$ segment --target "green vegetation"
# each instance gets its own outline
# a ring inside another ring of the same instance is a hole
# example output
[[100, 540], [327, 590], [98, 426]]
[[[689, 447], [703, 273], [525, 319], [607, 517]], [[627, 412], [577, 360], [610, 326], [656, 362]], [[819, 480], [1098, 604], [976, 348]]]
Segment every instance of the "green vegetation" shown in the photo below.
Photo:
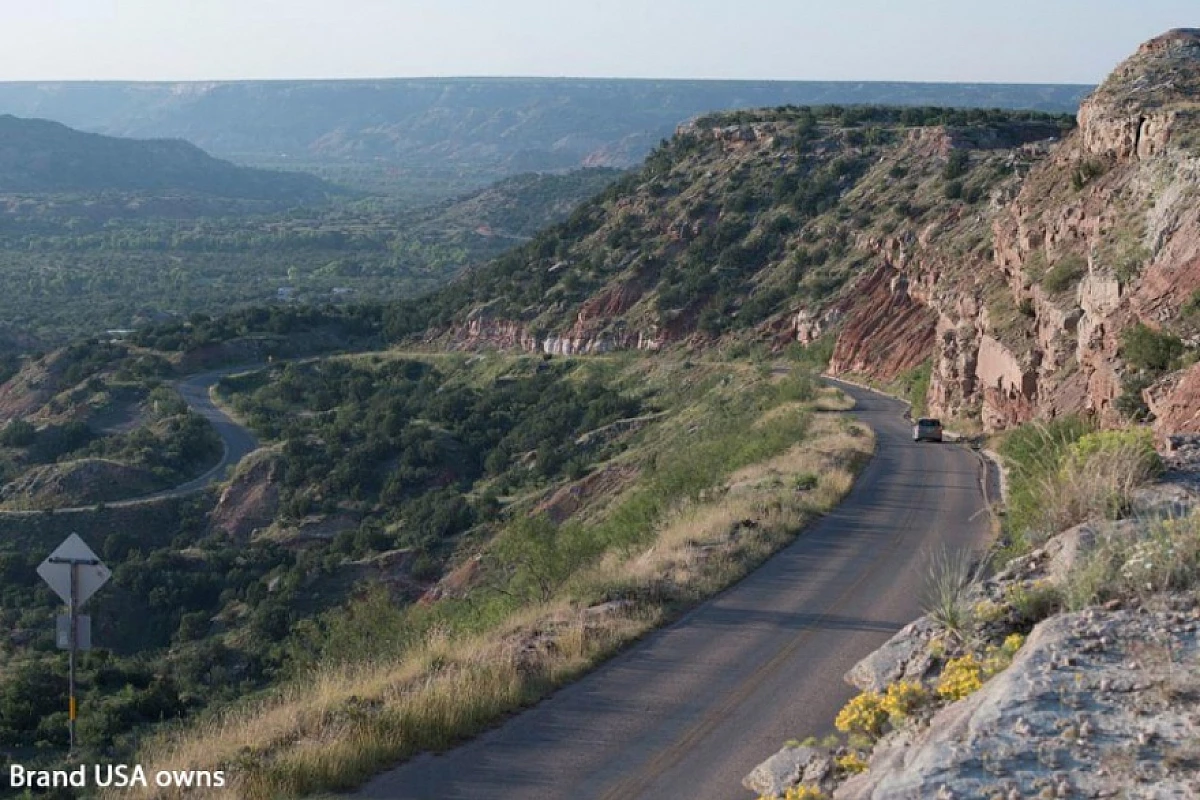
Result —
[[429, 292], [468, 266], [490, 259], [568, 215], [576, 205], [600, 191], [620, 173], [596, 168], [563, 175], [522, 175], [472, 194], [425, 209], [401, 210], [388, 198], [332, 198], [329, 203], [280, 211], [258, 201], [186, 194], [156, 194], [149, 190], [5, 195], [9, 205], [0, 217], [0, 278], [9, 289], [0, 300], [0, 316], [26, 336], [34, 335], [49, 344], [108, 329], [140, 328], [163, 319], [185, 320], [194, 312], [218, 312], [249, 303], [287, 308], [299, 304], [357, 304]]
[[[219, 389], [264, 440], [285, 442], [282, 455], [287, 466], [281, 485], [281, 522], [298, 521], [315, 511], [334, 512], [347, 503], [366, 516], [357, 533], [341, 538], [337, 549], [357, 557], [371, 547], [410, 548], [426, 561], [447, 556], [456, 537], [476, 525], [496, 522], [500, 511], [499, 497], [525, 493], [563, 475], [582, 477], [589, 462], [604, 453], [577, 443], [580, 435], [643, 412], [639, 401], [610, 389], [575, 363], [531, 361], [483, 386], [452, 382], [439, 367], [420, 361], [391, 360], [375, 366], [344, 360], [327, 360], [222, 380]], [[463, 499], [468, 494], [479, 497], [473, 504]]]
[[1186, 517], [1148, 521], [1131, 532], [1105, 532], [1091, 551], [1073, 569], [1066, 586], [1066, 603], [1069, 608], [1076, 610], [1114, 599], [1135, 599], [1145, 601], [1162, 592], [1193, 590], [1200, 582], [1200, 517], [1192, 514]]
[[1121, 355], [1128, 365], [1135, 369], [1158, 373], [1174, 368], [1178, 360], [1184, 354], [1184, 346], [1179, 337], [1155, 330], [1139, 322], [1122, 332]]
[[[745, 337], [811, 301], [828, 297], [876, 262], [855, 244], [865, 234], [896, 235], [901, 226], [915, 231], [924, 215], [945, 209], [943, 171], [962, 172], [962, 198], [979, 199], [1012, 177], [1013, 171], [998, 153], [1012, 155], [1020, 144], [1060, 135], [1067, 119], [1028, 113], [858, 107], [781, 108], [720, 114], [701, 118], [651, 153], [643, 170], [616, 183], [557, 226], [419, 302], [397, 303], [389, 310], [385, 328], [391, 340], [461, 324], [469, 311], [486, 306], [488, 317], [519, 322], [540, 333], [571, 326], [590, 297], [617, 296], [630, 300], [597, 322], [616, 332], [656, 328], [680, 337], [694, 330], [709, 338]], [[965, 148], [952, 164], [916, 158], [905, 148], [907, 126], [949, 124]], [[983, 243], [987, 235], [973, 215], [955, 215], [958, 224], [944, 235]], [[732, 154], [722, 142], [725, 136], [753, 137]], [[986, 142], [988, 149], [969, 150], [973, 141]], [[904, 169], [904, 182], [890, 177], [896, 169]], [[1008, 142], [1015, 150], [995, 149]]]
[[[208, 422], [188, 410], [180, 398], [151, 372], [134, 373], [139, 365], [124, 348], [109, 345], [81, 343], [60, 354], [41, 381], [47, 389], [57, 384], [60, 392], [48, 392], [37, 423], [21, 418], [12, 419], [0, 431], [0, 503], [5, 508], [45, 508], [84, 505], [97, 501], [122, 499], [176, 486], [196, 476], [219, 460], [222, 446]], [[105, 419], [128, 422], [108, 427]]]
[[892, 390], [911, 404], [913, 417], [924, 416], [926, 412], [933, 365], [930, 359], [898, 376], [891, 386]]
[[[228, 705], [312, 670], [336, 671], [349, 655], [395, 659], [407, 670], [438, 636], [453, 634], [466, 658], [478, 637], [498, 637], [530, 609], [624, 597], [645, 607], [602, 637], [581, 642], [513, 693], [503, 691], [440, 730], [423, 729], [427, 746], [463, 734], [565, 679], [661, 619], [742, 573], [848, 488], [849, 472], [870, 440], [858, 427], [850, 437], [836, 418], [823, 414], [816, 427], [807, 406], [828, 401], [806, 373], [780, 379], [740, 365], [686, 365], [659, 360], [382, 355], [280, 365], [225, 380], [219, 390], [272, 446], [244, 469], [243, 481], [269, 474], [279, 496], [269, 525], [253, 535], [215, 522], [212, 494], [101, 515], [156, 515], [152, 535], [136, 534], [142, 523], [89, 526], [88, 541], [114, 569], [114, 581], [90, 604], [103, 648], [85, 656], [80, 667], [81, 736], [89, 753], [128, 754], [152, 726]], [[24, 368], [45, 376], [46, 407], [89, 408], [83, 416], [48, 425], [13, 422], [0, 431], [1, 446], [21, 471], [36, 457], [70, 462], [85, 457], [121, 460], [177, 482], [185, 466], [215, 456], [211, 435], [152, 374], [131, 379], [144, 350], [92, 340]], [[2, 645], [5, 668], [0, 677], [0, 748], [40, 748], [24, 760], [53, 759], [63, 745], [64, 669], [49, 622], [58, 604], [32, 569], [62, 534], [43, 528], [40, 515], [0, 549], [0, 624], [19, 633]], [[699, 576], [670, 588], [633, 570], [621, 578], [607, 573], [605, 557], [631, 558], [668, 534], [671, 552], [693, 560], [694, 535], [724, 536], [731, 518], [754, 519], [766, 506], [780, 509]], [[483, 573], [460, 594], [425, 607], [412, 602], [462, 566], [478, 562]], [[576, 516], [560, 517], [556, 489], [604, 486]], [[714, 506], [705, 495], [740, 470], [734, 497]], [[135, 409], [138, 422], [123, 432], [99, 433], [100, 420], [126, 418]], [[251, 755], [251, 779], [278, 780], [273, 766]], [[514, 676], [481, 663], [479, 669], [514, 687]], [[309, 529], [332, 530], [310, 539]]]
[[789, 346], [787, 353], [788, 357], [799, 365], [815, 372], [822, 372], [828, 368], [836, 345], [836, 336], [831, 333], [827, 333], [806, 345], [795, 343]]
[[[1122, 380], [1122, 393], [1115, 402], [1116, 408], [1133, 421], [1143, 421], [1149, 414], [1149, 409], [1143, 397], [1143, 391], [1148, 388], [1167, 372], [1181, 367], [1186, 348], [1180, 338], [1170, 333], [1153, 329], [1139, 322], [1123, 330], [1120, 353], [1129, 369]], [[1187, 314], [1185, 305], [1183, 314]]]
[[1075, 285], [1087, 272], [1087, 263], [1085, 258], [1076, 254], [1069, 254], [1060, 258], [1041, 278], [1041, 283], [1048, 291], [1056, 294], [1061, 293]]
[[1109, 163], [1099, 158], [1090, 157], [1081, 161], [1071, 174], [1071, 180], [1072, 186], [1077, 192], [1097, 178], [1105, 174], [1110, 167]]
[[1004, 435], [1000, 449], [1009, 473], [1009, 493], [1005, 530], [1010, 554], [1021, 554], [1051, 535], [1091, 517], [1113, 518], [1125, 512], [1135, 490], [1159, 472], [1163, 466], [1153, 446], [1152, 432], [1143, 428], [1115, 431], [1095, 431], [1079, 417], [1070, 416], [1043, 423], [1030, 423]]
[[[302, 678], [223, 715], [203, 715], [180, 737], [165, 736], [151, 743], [142, 756], [158, 768], [180, 763], [209, 764], [237, 756], [239, 797], [297, 796], [347, 785], [419, 749], [440, 749], [541, 696], [639, 635], [741, 575], [794, 535], [802, 524], [839, 498], [872, 442], [866, 431], [833, 415], [812, 415], [809, 408], [828, 392], [803, 373], [780, 379], [741, 365], [692, 365], [661, 359], [549, 363], [550, 379], [535, 369], [540, 359], [488, 358], [471, 366], [453, 367], [457, 356], [330, 367], [353, 387], [358, 370], [380, 370], [392, 380], [418, 381], [435, 368], [444, 378], [444, 401], [433, 393], [421, 411], [423, 424], [442, 429], [432, 414], [443, 404], [461, 407], [456, 420], [479, 418], [481, 432], [489, 427], [469, 402], [475, 386], [502, 387], [515, 374], [545, 395], [559, 381], [582, 393], [590, 386], [639, 388], [662, 411], [636, 429], [602, 424], [584, 443], [603, 431], [610, 444], [589, 452], [588, 481], [619, 474], [629, 476], [561, 522], [546, 492], [529, 490], [542, 484], [534, 459], [519, 459], [517, 478], [484, 471], [465, 496], [480, 504], [497, 481], [512, 480], [491, 536], [468, 530], [455, 548], [457, 564], [477, 564], [469, 589], [428, 605], [396, 604], [381, 590], [294, 627], [290, 648]], [[309, 748], [262, 744], [295, 742], [299, 730], [337, 732], [319, 756]], [[267, 385], [238, 392], [265, 401], [278, 396]], [[303, 385], [326, 396], [323, 367]], [[606, 603], [618, 610], [602, 614], [585, 611]], [[522, 643], [534, 640], [552, 645], [525, 649]], [[399, 531], [406, 529], [409, 514], [401, 513]]]

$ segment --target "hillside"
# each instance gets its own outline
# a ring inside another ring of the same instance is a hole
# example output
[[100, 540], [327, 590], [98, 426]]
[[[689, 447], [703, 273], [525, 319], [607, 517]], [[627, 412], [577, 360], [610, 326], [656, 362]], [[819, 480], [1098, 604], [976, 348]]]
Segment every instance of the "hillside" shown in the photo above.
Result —
[[[98, 509], [94, 544], [115, 567], [113, 586], [92, 605], [113, 651], [89, 655], [81, 665], [89, 747], [166, 768], [239, 765], [230, 794], [244, 799], [343, 791], [386, 766], [425, 750], [443, 749], [542, 696], [747, 573], [846, 492], [876, 441], [813, 372], [826, 369], [907, 392], [919, 409], [954, 419], [955, 427], [997, 437], [1010, 471], [995, 578], [966, 593], [967, 574], [945, 578], [954, 618], [925, 620], [883, 695], [864, 693], [843, 719], [849, 738], [821, 756], [826, 788], [874, 798], [876, 780], [902, 768], [906, 717], [975, 712], [967, 696], [1009, 668], [1049, 661], [1055, 697], [1070, 705], [1070, 667], [1050, 653], [1086, 630], [1056, 611], [1111, 604], [1119, 659], [1148, 656], [1136, 641], [1183, 624], [1153, 605], [1176, 602], [1194, 618], [1200, 539], [1194, 517], [1157, 522], [1172, 496], [1147, 504], [1138, 492], [1163, 469], [1154, 445], [1200, 429], [1200, 31], [1175, 31], [1148, 43], [1083, 104], [1078, 117], [1008, 110], [780, 105], [755, 111], [716, 112], [681, 125], [640, 168], [608, 184], [609, 173], [521, 178], [405, 218], [421, 236], [472, 236], [520, 243], [430, 294], [394, 302], [278, 303], [145, 326], [123, 342], [92, 340], [42, 358], [8, 361], [0, 408], [7, 422], [0, 463], [13, 507], [55, 505], [101, 460], [182, 480], [202, 467], [211, 450], [183, 413], [173, 415], [167, 380], [217, 364], [270, 363], [223, 379], [214, 391], [263, 444], [219, 491], [153, 510], [160, 521], [144, 543]], [[0, 643], [0, 747], [54, 758], [62, 744], [60, 665], [48, 639], [56, 603], [31, 569], [55, 541], [57, 514], [1, 524], [0, 567], [11, 584], [0, 599], [0, 619], [17, 634]], [[397, 216], [387, 200], [353, 202], [316, 219], [305, 211], [235, 231], [207, 222], [148, 241], [180, 254], [189, 238], [255, 254], [282, 253], [284, 277], [339, 279], [396, 265], [354, 253], [315, 268], [281, 246], [287, 241], [406, 256], [405, 240], [359, 224]], [[1042, 791], [1084, 730], [1057, 708], [1054, 720], [1031, 717], [1051, 751], [1029, 791]], [[1020, 750], [962, 758], [962, 793], [995, 789], [978, 772], [1030, 766]], [[929, 483], [894, 488], [944, 510], [960, 487], [931, 469]], [[1014, 673], [977, 698], [1053, 704], [1054, 697], [1006, 692]], [[897, 418], [888, 448], [922, 455], [955, 452], [908, 443]], [[1170, 702], [1195, 705], [1194, 686], [1168, 686]], [[835, 629], [831, 596], [808, 623]], [[933, 787], [947, 763], [935, 748], [925, 761]], [[1171, 643], [1152, 680], [1175, 680]], [[871, 743], [895, 728], [864, 778]], [[1191, 770], [1194, 752], [1160, 753]], [[1112, 757], [1136, 740], [1125, 726]], [[1144, 514], [1134, 525], [1108, 519], [1129, 512]], [[895, 568], [874, 548], [873, 569]]]
[[[777, 346], [818, 337], [846, 315], [838, 303], [858, 296], [848, 288], [878, 273], [885, 261], [874, 243], [886, 237], [919, 236], [944, 248], [986, 254], [990, 233], [986, 219], [997, 200], [1017, 192], [1022, 177], [1073, 124], [1068, 118], [1010, 112], [818, 108], [788, 108], [706, 117], [684, 127], [649, 158], [646, 167], [579, 209], [568, 221], [420, 303], [396, 308], [393, 331], [433, 329], [431, 334], [457, 346], [501, 345], [569, 355], [632, 348], [658, 350], [677, 345], [751, 339]], [[909, 346], [892, 366], [894, 375], [928, 357], [933, 332], [916, 302], [905, 301], [891, 311], [892, 324], [917, 326]]]
[[558, 353], [587, 353], [751, 340], [779, 348], [831, 336], [833, 371], [920, 384], [922, 397], [937, 414], [976, 419], [989, 431], [1082, 409], [1106, 424], [1153, 418], [1162, 434], [1200, 430], [1200, 371], [1192, 365], [1200, 322], [1200, 222], [1195, 209], [1200, 132], [1192, 98], [1200, 88], [1200, 35], [1183, 30], [1150, 42], [1084, 103], [1077, 130], [1063, 120], [1002, 112], [952, 112], [875, 109], [784, 109], [716, 115], [691, 123], [651, 155], [644, 168], [537, 239], [416, 306], [398, 308], [390, 322], [393, 334], [418, 333], [458, 347], [499, 346]]
[[335, 189], [314, 177], [246, 168], [210, 156], [192, 144], [176, 140], [132, 140], [86, 133], [44, 119], [27, 119], [0, 115], [0, 193], [56, 192], [165, 192], [195, 193], [234, 199], [260, 200], [278, 203], [299, 204], [322, 199]]
[[182, 83], [0, 83], [0, 113], [45, 117], [82, 129], [119, 136], [186, 139], [217, 155], [252, 165], [307, 169], [367, 188], [385, 188], [410, 196], [443, 197], [517, 173], [594, 166], [632, 167], [683, 120], [714, 110], [800, 104], [887, 104], [922, 106], [1001, 107], [1074, 112], [1088, 87], [1017, 85], [535, 79], [400, 79], [373, 81], [301, 81]]

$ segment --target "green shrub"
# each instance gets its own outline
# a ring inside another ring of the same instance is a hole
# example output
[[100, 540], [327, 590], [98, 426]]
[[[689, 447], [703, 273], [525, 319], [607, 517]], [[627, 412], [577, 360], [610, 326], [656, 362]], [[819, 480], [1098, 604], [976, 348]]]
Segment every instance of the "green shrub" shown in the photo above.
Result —
[[1047, 481], [1059, 471], [1061, 462], [1070, 445], [1092, 431], [1092, 426], [1080, 417], [1072, 415], [1047, 422], [1029, 423], [1009, 432], [998, 447], [1008, 471], [1009, 491], [1005, 531], [1015, 552], [1020, 553], [1028, 547], [1031, 537], [1041, 533], [1050, 533], [1043, 529], [1044, 522]]
[[1006, 600], [1013, 608], [1019, 625], [1032, 626], [1058, 612], [1063, 604], [1062, 592], [1054, 584], [1039, 582], [1030, 586], [1016, 585], [1012, 586], [1007, 593]]
[[908, 401], [912, 407], [912, 414], [917, 417], [924, 415], [927, 410], [927, 399], [932, 376], [932, 360], [926, 360], [919, 365], [901, 374], [895, 381], [895, 389], [899, 395]]
[[32, 444], [36, 437], [36, 430], [33, 425], [24, 420], [16, 419], [0, 430], [0, 446], [13, 447], [26, 447]]
[[964, 150], [953, 150], [950, 155], [947, 163], [942, 172], [942, 177], [948, 181], [954, 181], [963, 176], [968, 172], [970, 163], [970, 155], [968, 151]]
[[1072, 186], [1077, 192], [1096, 178], [1102, 176], [1108, 169], [1108, 165], [1105, 161], [1095, 158], [1086, 158], [1079, 165], [1072, 174]]
[[1160, 374], [1174, 368], [1177, 361], [1184, 353], [1184, 346], [1179, 337], [1155, 330], [1140, 322], [1123, 331], [1120, 352], [1121, 356], [1130, 367]]
[[1184, 591], [1196, 588], [1200, 580], [1200, 516], [1194, 513], [1187, 517], [1154, 521], [1129, 530], [1109, 531], [1102, 533], [1093, 549], [1073, 567], [1068, 576], [1066, 588], [1067, 605], [1074, 610], [1111, 599], [1144, 598], [1163, 591]]
[[1086, 519], [1116, 517], [1126, 512], [1135, 490], [1149, 481], [1163, 468], [1148, 429], [1091, 432], [1078, 421], [1069, 418], [1065, 422], [1025, 426], [1010, 436], [1001, 449], [1010, 467], [1009, 511], [1006, 527], [1014, 552], [1022, 552], [1031, 544]]
[[796, 343], [790, 346], [787, 351], [788, 357], [802, 365], [818, 371], [823, 371], [828, 367], [831, 360], [836, 342], [835, 334], [830, 333], [822, 336], [806, 345]]
[[1122, 393], [1114, 400], [1114, 408], [1129, 420], [1136, 422], [1144, 421], [1149, 417], [1150, 411], [1143, 395], [1144, 390], [1150, 387], [1155, 381], [1154, 377], [1142, 372], [1134, 372], [1125, 376], [1122, 380]]
[[1042, 284], [1049, 292], [1060, 293], [1071, 287], [1081, 279], [1086, 272], [1087, 264], [1084, 258], [1076, 254], [1072, 254], [1064, 257], [1046, 272], [1042, 279]]
[[801, 473], [795, 477], [794, 486], [797, 491], [808, 491], [816, 488], [819, 483], [819, 476], [813, 473]]
[[1139, 468], [1151, 475], [1157, 475], [1163, 468], [1162, 461], [1154, 446], [1153, 432], [1146, 428], [1129, 428], [1131, 429], [1096, 431], [1085, 435], [1067, 447], [1067, 455], [1064, 461], [1064, 468], [1080, 470], [1085, 468], [1088, 463], [1098, 458], [1114, 458], [1128, 456], [1134, 459]]

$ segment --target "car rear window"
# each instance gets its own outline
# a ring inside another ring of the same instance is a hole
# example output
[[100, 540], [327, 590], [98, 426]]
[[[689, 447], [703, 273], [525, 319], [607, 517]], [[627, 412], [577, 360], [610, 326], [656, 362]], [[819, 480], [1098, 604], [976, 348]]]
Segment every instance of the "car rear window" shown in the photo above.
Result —
[[918, 421], [918, 425], [924, 427], [929, 427], [940, 426], [940, 420], [924, 418]]

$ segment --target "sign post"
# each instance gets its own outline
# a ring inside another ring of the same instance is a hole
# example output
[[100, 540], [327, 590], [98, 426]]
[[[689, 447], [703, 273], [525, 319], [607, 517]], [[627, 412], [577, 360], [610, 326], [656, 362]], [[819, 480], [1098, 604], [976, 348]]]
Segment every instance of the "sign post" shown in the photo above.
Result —
[[[59, 618], [57, 643], [69, 651], [69, 738], [71, 751], [75, 748], [75, 730], [77, 715], [76, 682], [76, 659], [78, 651], [91, 649], [90, 617], [79, 615], [79, 609], [111, 576], [111, 572], [77, 534], [72, 534], [38, 567], [37, 572], [67, 605], [68, 612], [65, 619]], [[66, 637], [62, 636], [65, 621]]]

